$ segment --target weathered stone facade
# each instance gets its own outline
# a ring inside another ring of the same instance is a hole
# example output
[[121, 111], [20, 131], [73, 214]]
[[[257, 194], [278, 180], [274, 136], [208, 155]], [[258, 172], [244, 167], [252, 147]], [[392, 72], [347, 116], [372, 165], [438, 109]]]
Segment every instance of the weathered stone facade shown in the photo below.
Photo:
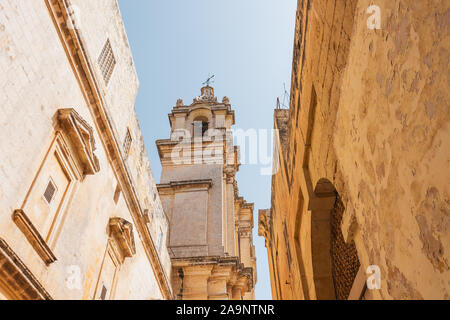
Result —
[[254, 285], [256, 281], [256, 260], [252, 238], [253, 220], [253, 204], [248, 203], [239, 195], [235, 175], [239, 168], [239, 148], [234, 146], [230, 129], [236, 119], [228, 98], [224, 97], [221, 103], [217, 101], [212, 87], [206, 86], [201, 89], [201, 95], [193, 100], [192, 104], [186, 106], [180, 98], [169, 116], [171, 131], [170, 139], [158, 140], [157, 145], [162, 165], [161, 182], [158, 187], [162, 203], [170, 221], [168, 245], [172, 261], [172, 280], [174, 296], [179, 299], [254, 299]]
[[171, 299], [171, 262], [164, 239], [168, 233], [168, 221], [163, 210], [152, 174], [134, 109], [134, 101], [139, 86], [131, 53], [116, 0], [38, 0], [28, 1], [2, 0], [0, 4], [0, 118], [1, 126], [0, 149], [0, 298], [11, 299]]
[[[450, 177], [448, 145], [450, 141], [449, 84], [449, 21], [450, 3], [446, 1], [299, 0], [295, 33], [290, 110], [276, 110], [274, 124], [281, 132], [275, 143], [280, 151], [274, 159], [280, 170], [273, 176], [271, 209], [259, 212], [259, 234], [265, 236], [269, 259], [273, 299], [449, 299], [450, 283], [449, 181]], [[379, 288], [368, 288], [366, 270], [379, 268], [381, 284]], [[366, 10], [372, 5], [379, 6], [381, 14], [380, 29], [370, 27], [371, 12]]]

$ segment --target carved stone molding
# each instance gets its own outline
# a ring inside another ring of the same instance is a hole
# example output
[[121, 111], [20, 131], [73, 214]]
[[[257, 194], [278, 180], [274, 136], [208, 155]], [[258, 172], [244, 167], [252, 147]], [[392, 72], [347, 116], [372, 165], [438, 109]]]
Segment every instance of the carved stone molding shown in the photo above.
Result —
[[120, 251], [122, 257], [122, 261], [128, 257], [132, 257], [136, 252], [133, 230], [133, 227], [131, 223], [122, 218], [114, 217], [109, 219], [109, 235], [114, 242], [116, 246]]
[[201, 191], [200, 190], [206, 191], [209, 190], [212, 186], [212, 180], [210, 179], [200, 179], [198, 180], [175, 181], [168, 182], [170, 183], [161, 184], [157, 184], [158, 191], [161, 195], [163, 193], [167, 194], [176, 189], [178, 190], [183, 189], [192, 191], [193, 190]]
[[83, 174], [86, 175], [94, 174], [100, 170], [98, 159], [94, 153], [96, 147], [92, 127], [72, 108], [67, 108], [65, 109], [59, 109], [56, 114], [56, 128], [64, 133], [70, 140], [73, 146], [73, 151], [75, 152], [76, 156], [79, 161], [79, 165]]
[[57, 260], [54, 254], [33, 224], [23, 210], [18, 209], [13, 212], [12, 219], [23, 233], [28, 241], [44, 262], [48, 265]]
[[222, 100], [222, 103], [228, 105], [230, 104], [230, 99], [226, 96], [224, 96]]
[[217, 103], [217, 97], [214, 96], [214, 90], [213, 88], [209, 86], [204, 86], [206, 87], [201, 88], [201, 95], [198, 97], [194, 98], [193, 103], [193, 104], [206, 102], [209, 103]]
[[267, 243], [270, 239], [271, 218], [271, 210], [269, 209], [260, 209], [258, 215], [258, 235], [264, 237], [266, 242], [267, 247]]
[[252, 233], [252, 228], [248, 227], [239, 227], [238, 232], [240, 237], [243, 238], [247, 238], [251, 237]]
[[224, 173], [226, 176], [227, 183], [232, 184], [234, 185], [236, 172], [234, 167], [227, 167], [225, 168], [224, 169]]
[[233, 183], [234, 198], [237, 199], [239, 198], [239, 191], [236, 179]]
[[51, 300], [53, 299], [22, 261], [8, 245], [4, 239], [0, 238], [0, 278], [4, 285], [8, 285], [6, 289], [13, 299], [34, 300]]
[[177, 100], [176, 105], [178, 107], [183, 107], [184, 105], [184, 103], [182, 99], [181, 98]]

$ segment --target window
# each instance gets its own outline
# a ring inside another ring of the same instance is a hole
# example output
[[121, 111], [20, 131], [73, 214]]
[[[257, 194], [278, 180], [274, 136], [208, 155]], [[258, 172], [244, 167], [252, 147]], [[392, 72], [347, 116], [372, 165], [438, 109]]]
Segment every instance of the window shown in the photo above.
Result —
[[108, 38], [104, 46], [98, 59], [98, 64], [104, 80], [107, 87], [113, 72], [116, 62], [109, 39]]
[[68, 153], [68, 147], [59, 133], [57, 133], [46, 157], [43, 161], [40, 169], [36, 176], [22, 207], [14, 211], [13, 219], [16, 224], [25, 235], [33, 247], [45, 262], [49, 264], [56, 260], [51, 248], [53, 247], [65, 216], [70, 205], [70, 196], [75, 189], [75, 185], [77, 180], [75, 167]]
[[54, 197], [57, 189], [51, 178], [50, 178], [44, 193], [43, 196], [47, 203], [50, 204]]
[[88, 124], [73, 108], [58, 109], [55, 115], [55, 130], [52, 135], [52, 140], [46, 151], [46, 155], [42, 161], [39, 168], [34, 177], [21, 207], [14, 210], [12, 219], [25, 236], [29, 243], [47, 265], [53, 262], [57, 259], [52, 251], [60, 232], [64, 218], [69, 210], [71, 198], [76, 189], [76, 185], [82, 181], [84, 176], [94, 174], [100, 170], [99, 161], [94, 153], [95, 145], [92, 128]]
[[109, 219], [108, 228], [109, 238], [103, 260], [100, 269], [95, 292], [93, 298], [96, 300], [110, 300], [114, 299], [115, 290], [117, 285], [120, 269], [124, 261], [127, 257], [131, 257], [136, 254], [136, 250], [133, 231], [131, 223], [119, 217], [113, 217]]
[[132, 141], [132, 139], [131, 134], [129, 129], [127, 129], [127, 130], [123, 145], [123, 149], [124, 151], [125, 157], [127, 157], [129, 153]]
[[195, 119], [193, 123], [194, 129], [194, 137], [203, 137], [208, 129], [208, 120], [205, 118], [201, 117], [196, 119]]

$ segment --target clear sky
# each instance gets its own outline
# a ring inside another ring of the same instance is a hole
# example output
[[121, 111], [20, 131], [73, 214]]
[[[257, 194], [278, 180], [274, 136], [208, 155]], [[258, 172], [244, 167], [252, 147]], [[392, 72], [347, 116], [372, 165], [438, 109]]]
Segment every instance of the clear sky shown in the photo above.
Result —
[[[140, 88], [136, 103], [136, 110], [155, 178], [159, 183], [161, 167], [154, 140], [168, 138], [170, 131], [168, 116], [177, 99], [182, 98], [186, 104], [190, 104], [193, 98], [199, 95], [202, 84], [210, 74], [215, 74], [215, 81], [212, 85], [219, 100], [224, 96], [228, 96], [235, 111], [236, 121], [235, 129], [273, 129], [273, 113], [277, 96], [283, 101], [284, 83], [288, 92], [290, 85], [295, 17], [297, 0], [118, 0], [131, 47], [140, 83]], [[257, 235], [257, 219], [258, 209], [270, 208], [271, 188], [271, 176], [260, 174], [260, 165], [243, 164], [237, 175], [239, 192], [247, 201], [255, 204], [254, 216], [255, 224], [253, 235], [256, 248], [258, 281], [256, 288], [256, 299], [272, 299], [271, 293], [267, 254], [263, 239]]]

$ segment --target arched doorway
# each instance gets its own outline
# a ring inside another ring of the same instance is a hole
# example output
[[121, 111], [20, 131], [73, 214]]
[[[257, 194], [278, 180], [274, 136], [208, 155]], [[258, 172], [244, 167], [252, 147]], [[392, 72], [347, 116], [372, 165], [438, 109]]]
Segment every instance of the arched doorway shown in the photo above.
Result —
[[312, 262], [316, 295], [317, 299], [333, 299], [346, 300], [348, 297], [360, 266], [360, 264], [354, 242], [346, 243], [342, 234], [341, 227], [341, 223], [345, 208], [339, 195], [334, 187], [328, 179], [322, 179], [317, 183], [314, 193], [314, 197], [311, 201], [310, 205], [311, 215], [311, 240]]

